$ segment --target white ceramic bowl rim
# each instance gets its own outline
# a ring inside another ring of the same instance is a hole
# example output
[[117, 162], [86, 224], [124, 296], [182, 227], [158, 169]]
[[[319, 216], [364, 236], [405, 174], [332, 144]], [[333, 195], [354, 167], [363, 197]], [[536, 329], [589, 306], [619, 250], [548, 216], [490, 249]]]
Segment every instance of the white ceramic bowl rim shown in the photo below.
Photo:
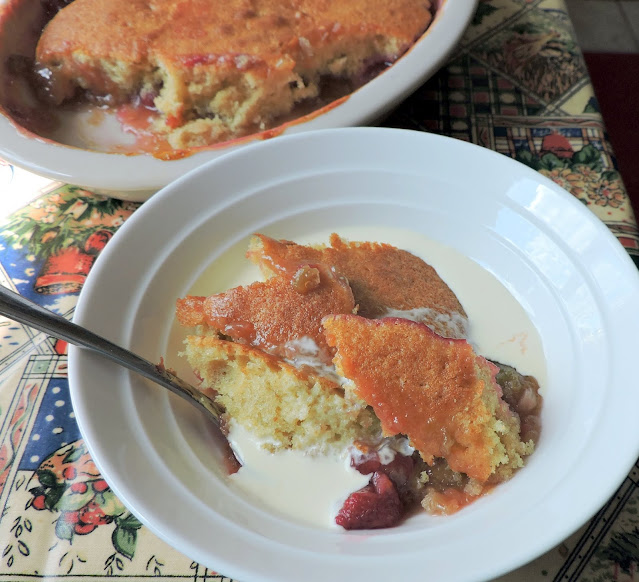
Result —
[[[624, 249], [601, 222], [569, 194], [538, 173], [500, 154], [460, 141], [425, 133], [385, 129], [359, 128], [313, 132], [251, 145], [205, 165], [159, 192], [126, 222], [99, 257], [83, 290], [74, 316], [77, 322], [156, 359], [166, 349], [167, 321], [157, 315], [201, 272], [201, 262], [256, 229], [274, 224], [300, 228], [336, 217], [336, 229], [358, 216], [384, 225], [396, 220], [410, 229], [427, 228], [429, 235], [463, 252], [494, 273], [528, 309], [547, 349], [549, 375], [540, 445], [525, 469], [493, 493], [460, 513], [435, 522], [421, 515], [395, 530], [371, 533], [321, 532], [283, 521], [245, 502], [202, 464], [205, 453], [187, 445], [189, 429], [204, 434], [196, 419], [129, 375], [78, 349], [70, 347], [69, 378], [75, 415], [92, 456], [114, 491], [150, 529], [191, 558], [241, 580], [411, 580], [427, 572], [435, 579], [474, 580], [491, 578], [527, 562], [562, 541], [597, 511], [627, 474], [639, 454], [639, 426], [635, 419], [639, 396], [634, 386], [633, 334], [639, 327], [639, 275]], [[289, 195], [302, 184], [304, 195]]]

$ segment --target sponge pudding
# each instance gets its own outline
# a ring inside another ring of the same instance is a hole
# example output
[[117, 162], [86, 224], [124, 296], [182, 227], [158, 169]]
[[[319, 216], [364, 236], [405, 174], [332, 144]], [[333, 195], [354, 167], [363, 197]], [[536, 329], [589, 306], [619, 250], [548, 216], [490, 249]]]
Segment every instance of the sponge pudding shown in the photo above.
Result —
[[173, 148], [201, 146], [265, 129], [292, 111], [296, 104], [317, 98], [323, 78], [346, 78], [357, 82], [373, 65], [390, 64], [400, 57], [431, 23], [433, 11], [430, 0], [230, 0], [223, 2], [211, 0], [76, 0], [58, 12], [43, 30], [35, 53], [41, 77], [46, 80], [46, 91], [56, 104], [78, 97], [78, 91], [113, 104], [138, 100], [159, 112], [154, 130], [167, 135]]

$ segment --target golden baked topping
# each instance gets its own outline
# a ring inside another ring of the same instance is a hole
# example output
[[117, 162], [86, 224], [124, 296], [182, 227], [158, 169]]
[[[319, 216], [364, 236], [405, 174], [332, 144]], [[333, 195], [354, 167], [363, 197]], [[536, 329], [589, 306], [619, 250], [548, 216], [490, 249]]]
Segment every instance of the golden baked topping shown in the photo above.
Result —
[[253, 237], [247, 256], [267, 274], [279, 273], [301, 262], [320, 262], [333, 266], [347, 278], [352, 288], [359, 315], [374, 318], [401, 311], [421, 310], [421, 320], [441, 335], [452, 337], [463, 337], [465, 330], [466, 315], [457, 297], [436, 272], [434, 268], [415, 255], [387, 244], [367, 242], [348, 242], [333, 233], [330, 238], [330, 246], [322, 247], [303, 246], [290, 241], [279, 241], [258, 233]]
[[296, 104], [319, 97], [322, 77], [350, 79], [352, 88], [362, 83], [369, 67], [384, 63], [391, 64], [402, 55], [429, 25], [433, 15], [430, 0], [94, 0], [76, 0], [56, 14], [43, 31], [35, 53], [51, 99], [57, 103], [75, 97], [79, 89], [118, 104], [137, 96], [160, 112], [154, 129], [167, 134], [174, 148], [200, 146], [262, 130], [291, 111]]
[[[189, 296], [177, 301], [177, 317], [182, 325], [189, 326], [205, 324], [236, 341], [252, 345], [283, 357], [290, 357], [292, 349], [290, 343], [305, 339], [315, 343], [320, 361], [330, 363], [331, 355], [321, 329], [321, 321], [324, 316], [333, 313], [351, 313], [354, 308], [353, 296], [347, 281], [325, 265], [315, 264], [304, 266], [294, 273], [272, 278], [265, 282], [256, 282], [247, 286], [234, 288], [222, 293], [204, 298]], [[317, 285], [312, 284], [301, 293], [299, 287], [305, 284], [297, 277], [300, 272], [314, 274], [318, 277]]]
[[445, 458], [451, 468], [485, 483], [503, 460], [505, 451], [500, 439], [496, 416], [496, 409], [503, 406], [495, 379], [498, 367], [476, 355], [467, 341], [441, 338], [424, 325], [399, 318], [372, 320], [353, 315], [332, 315], [322, 320], [328, 344], [337, 349], [335, 364], [340, 374], [353, 381], [355, 393], [372, 406], [386, 435], [405, 434], [427, 464], [432, 464], [435, 457]]

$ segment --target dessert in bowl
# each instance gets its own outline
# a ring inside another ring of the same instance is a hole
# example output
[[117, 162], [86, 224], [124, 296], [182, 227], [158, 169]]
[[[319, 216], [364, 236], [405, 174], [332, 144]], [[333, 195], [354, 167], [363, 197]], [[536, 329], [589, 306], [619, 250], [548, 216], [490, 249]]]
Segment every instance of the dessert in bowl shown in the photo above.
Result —
[[[393, 528], [346, 530], [330, 519], [320, 523], [310, 518], [315, 503], [297, 503], [288, 479], [273, 489], [286, 504], [280, 507], [240, 479], [244, 468], [256, 467], [249, 459], [235, 477], [229, 476], [219, 434], [188, 405], [80, 350], [70, 350], [70, 387], [77, 419], [93, 458], [114, 491], [148, 527], [187, 556], [238, 580], [325, 580], [414, 579], [426, 565], [435, 579], [476, 580], [492, 578], [527, 562], [562, 541], [603, 505], [636, 460], [639, 435], [631, 416], [638, 396], [626, 389], [634, 377], [629, 335], [639, 322], [636, 300], [639, 278], [627, 254], [602, 223], [569, 194], [544, 177], [503, 156], [463, 142], [417, 132], [364, 128], [313, 132], [247, 146], [189, 174], [153, 197], [120, 229], [99, 258], [81, 294], [76, 314], [77, 321], [170, 367], [195, 383], [198, 379], [181, 353], [188, 331], [175, 320], [176, 298], [211, 296], [254, 283], [260, 272], [244, 256], [254, 233], [307, 245], [326, 244], [332, 231], [351, 241], [374, 241], [405, 249], [430, 264], [458, 299], [472, 325], [471, 336], [482, 356], [508, 363], [538, 379], [543, 399], [540, 435], [534, 451], [511, 478], [449, 516], [417, 511]], [[348, 378], [355, 358], [343, 350], [340, 368]]]
[[36, 172], [76, 184], [110, 191], [130, 199], [145, 200], [150, 193], [197, 165], [253, 140], [320, 128], [369, 123], [379, 118], [436, 71], [460, 38], [474, 12], [475, 2], [432, 2], [428, 0], [396, 0], [362, 5], [332, 1], [279, 3], [268, 0], [250, 3], [238, 0], [225, 4], [222, 12], [209, 2], [193, 0], [186, 4], [167, 0], [149, 3], [109, 3], [92, 0], [41, 3], [37, 0], [6, 0], [0, 21], [0, 59], [5, 67], [0, 90], [0, 126], [4, 147], [1, 155]]
[[[347, 466], [325, 471], [324, 482], [336, 484], [346, 476], [341, 496], [324, 487], [311, 487], [295, 482], [300, 469], [285, 477], [295, 491], [312, 491], [305, 505], [331, 506], [319, 523], [335, 523], [347, 529], [370, 529], [397, 526], [420, 505], [432, 514], [452, 514], [512, 477], [533, 452], [540, 433], [541, 396], [536, 378], [519, 374], [513, 364], [492, 363], [475, 353], [473, 319], [434, 269], [416, 255], [385, 243], [349, 242], [332, 233], [329, 245], [307, 246], [259, 235], [253, 236], [246, 256], [258, 265], [265, 279], [208, 296], [188, 296], [177, 300], [177, 319], [189, 332], [184, 353], [200, 382], [200, 388], [224, 408], [223, 426], [230, 444], [243, 461], [249, 438], [256, 449], [266, 451], [259, 470], [250, 458], [231, 478], [260, 493], [284, 478], [275, 470], [276, 456], [319, 465], [336, 457]], [[511, 322], [511, 334], [526, 343], [517, 360], [540, 377], [545, 374], [539, 339], [531, 323], [504, 303], [500, 314]], [[482, 292], [493, 297], [501, 292], [498, 285], [484, 277]], [[509, 356], [498, 344], [491, 347], [493, 357]], [[359, 488], [351, 484], [362, 480], [358, 473], [370, 480]], [[263, 501], [272, 505], [271, 492]]]

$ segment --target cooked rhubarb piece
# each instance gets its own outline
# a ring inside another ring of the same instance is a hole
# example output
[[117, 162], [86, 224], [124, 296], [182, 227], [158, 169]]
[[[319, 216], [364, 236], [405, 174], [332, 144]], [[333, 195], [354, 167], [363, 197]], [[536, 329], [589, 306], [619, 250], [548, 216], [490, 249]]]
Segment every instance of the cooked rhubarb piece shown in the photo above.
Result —
[[426, 325], [398, 318], [372, 320], [353, 315], [334, 315], [324, 318], [323, 323], [328, 344], [337, 349], [334, 361], [339, 373], [351, 381], [354, 393], [372, 406], [381, 423], [385, 435], [405, 434], [427, 464], [433, 464], [436, 458], [444, 458], [452, 470], [465, 474], [480, 483], [502, 480], [523, 464], [522, 456], [532, 452], [533, 444], [520, 441], [520, 420], [501, 398], [501, 389], [495, 381], [497, 367], [475, 353], [467, 341], [443, 338], [432, 332]]
[[540, 388], [538, 381], [532, 376], [522, 374], [512, 367], [498, 362], [493, 362], [500, 368], [496, 378], [503, 391], [503, 398], [514, 412], [520, 417], [522, 440], [526, 441], [531, 440], [536, 443], [539, 438], [541, 430], [541, 421], [540, 417], [543, 399], [539, 392]]
[[312, 356], [325, 364], [331, 364], [332, 351], [328, 347], [321, 328], [322, 318], [328, 314], [341, 313], [352, 313], [355, 306], [351, 290], [346, 279], [327, 266], [320, 264], [308, 265], [299, 265], [295, 270], [269, 280], [231, 289], [223, 293], [206, 297], [189, 296], [177, 301], [177, 317], [181, 324], [189, 327], [205, 324], [214, 330], [238, 342], [252, 345], [273, 354], [292, 359], [300, 355]]
[[370, 318], [375, 318], [391, 315], [422, 321], [437, 333], [449, 337], [466, 337], [467, 319], [463, 308], [453, 292], [437, 273], [435, 269], [420, 258], [407, 251], [399, 249], [388, 244], [369, 242], [349, 242], [332, 233], [329, 246], [303, 246], [290, 241], [273, 239], [259, 233], [252, 238], [247, 256], [268, 275], [284, 271], [301, 262], [319, 262], [334, 266], [340, 272], [346, 276], [352, 288], [359, 315]]
[[365, 488], [350, 495], [340, 510], [335, 520], [337, 524], [347, 529], [370, 529], [391, 527], [398, 524], [405, 513], [397, 491], [390, 478], [382, 472], [375, 472], [369, 484]]

